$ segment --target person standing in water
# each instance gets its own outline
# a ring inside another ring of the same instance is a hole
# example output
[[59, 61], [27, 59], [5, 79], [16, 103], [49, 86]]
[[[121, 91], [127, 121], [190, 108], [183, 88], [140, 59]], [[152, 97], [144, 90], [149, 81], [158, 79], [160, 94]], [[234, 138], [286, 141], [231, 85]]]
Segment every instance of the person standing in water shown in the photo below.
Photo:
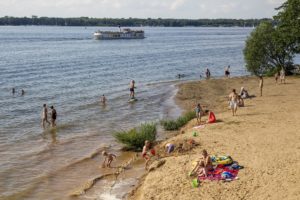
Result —
[[100, 101], [104, 106], [106, 104], [106, 100], [107, 100], [104, 94], [103, 95], [100, 99]]
[[50, 126], [50, 122], [48, 120], [48, 112], [46, 104], [43, 105], [42, 116], [42, 125], [45, 130], [45, 122], [47, 122]]
[[263, 76], [259, 76], [259, 80], [260, 78], [259, 82], [260, 96], [262, 96], [263, 86]]
[[21, 92], [21, 96], [24, 96], [25, 94], [25, 92], [22, 88]]
[[135, 95], [134, 91], [135, 87], [135, 82], [136, 81], [132, 80], [130, 82], [130, 98], [132, 99], [136, 98], [133, 96]]
[[55, 127], [56, 126], [56, 122], [55, 122], [57, 117], [57, 113], [55, 108], [54, 110], [54, 106], [49, 107], [51, 108], [51, 123], [52, 127]]
[[209, 79], [210, 79], [211, 74], [209, 69], [207, 67], [206, 72], [206, 78]]
[[232, 111], [233, 116], [235, 116], [237, 111], [238, 101], [238, 94], [237, 94], [235, 89], [233, 89], [231, 93], [229, 95], [229, 99], [230, 107]]
[[225, 69], [225, 76], [228, 77], [230, 76], [230, 70], [229, 72], [230, 68], [230, 65], [228, 65]]
[[15, 92], [15, 88], [12, 88], [12, 93], [14, 96]]

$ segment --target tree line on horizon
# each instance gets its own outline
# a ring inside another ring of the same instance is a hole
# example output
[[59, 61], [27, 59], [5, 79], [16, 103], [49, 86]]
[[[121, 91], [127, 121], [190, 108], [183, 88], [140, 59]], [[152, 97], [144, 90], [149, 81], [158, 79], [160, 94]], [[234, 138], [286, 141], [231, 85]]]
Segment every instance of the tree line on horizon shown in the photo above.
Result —
[[31, 16], [33, 17], [17, 17], [5, 16], [0, 18], [0, 26], [10, 25], [14, 26], [27, 25], [36, 25], [59, 26], [112, 26], [110, 27], [117, 26], [129, 27], [150, 26], [173, 27], [183, 27], [187, 26], [204, 27], [217, 27], [221, 26], [226, 27], [231, 27], [235, 26], [240, 27], [250, 27], [257, 26], [263, 21], [269, 21], [274, 24], [276, 23], [274, 20], [265, 18], [266, 19], [165, 19], [159, 18], [155, 19], [149, 18], [145, 19], [137, 18], [91, 18], [87, 17], [69, 18], [45, 17]]

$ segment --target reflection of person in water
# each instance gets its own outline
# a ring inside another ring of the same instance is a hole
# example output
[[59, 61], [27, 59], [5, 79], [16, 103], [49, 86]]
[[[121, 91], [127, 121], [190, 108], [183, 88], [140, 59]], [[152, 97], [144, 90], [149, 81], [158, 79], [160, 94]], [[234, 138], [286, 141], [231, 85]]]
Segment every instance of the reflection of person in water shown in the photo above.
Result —
[[56, 129], [51, 129], [50, 132], [52, 140], [53, 145], [55, 143], [57, 143], [57, 134]]

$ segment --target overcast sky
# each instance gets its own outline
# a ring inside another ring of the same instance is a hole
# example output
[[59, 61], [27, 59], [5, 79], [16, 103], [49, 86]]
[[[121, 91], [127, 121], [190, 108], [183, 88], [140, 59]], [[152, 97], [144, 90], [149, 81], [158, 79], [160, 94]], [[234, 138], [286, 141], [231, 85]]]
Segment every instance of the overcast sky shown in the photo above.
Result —
[[0, 0], [0, 16], [18, 16], [20, 17], [33, 15], [54, 17], [78, 17], [82, 16], [95, 17], [129, 18], [127, 17], [149, 18], [147, 17], [156, 18], [160, 17], [163, 18], [231, 18], [256, 18], [271, 17], [277, 12], [273, 9], [281, 4], [286, 0]]

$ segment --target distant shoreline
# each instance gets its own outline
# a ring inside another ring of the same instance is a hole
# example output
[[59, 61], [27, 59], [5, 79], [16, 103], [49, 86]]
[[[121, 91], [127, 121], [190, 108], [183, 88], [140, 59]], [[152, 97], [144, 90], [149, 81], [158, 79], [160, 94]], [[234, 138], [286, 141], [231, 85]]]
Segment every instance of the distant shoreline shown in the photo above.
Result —
[[161, 27], [254, 27], [260, 24], [261, 21], [271, 21], [276, 24], [274, 20], [266, 18], [260, 19], [166, 19], [158, 18], [154, 19], [150, 18], [145, 19], [139, 18], [95, 18], [83, 17], [71, 18], [49, 17], [39, 17], [35, 16], [29, 17], [19, 17], [5, 16], [0, 18], [0, 26], [9, 26], [7, 25], [18, 26], [26, 25], [43, 26], [86, 26], [86, 27], [90, 26], [123, 27], [138, 27], [142, 26]]

